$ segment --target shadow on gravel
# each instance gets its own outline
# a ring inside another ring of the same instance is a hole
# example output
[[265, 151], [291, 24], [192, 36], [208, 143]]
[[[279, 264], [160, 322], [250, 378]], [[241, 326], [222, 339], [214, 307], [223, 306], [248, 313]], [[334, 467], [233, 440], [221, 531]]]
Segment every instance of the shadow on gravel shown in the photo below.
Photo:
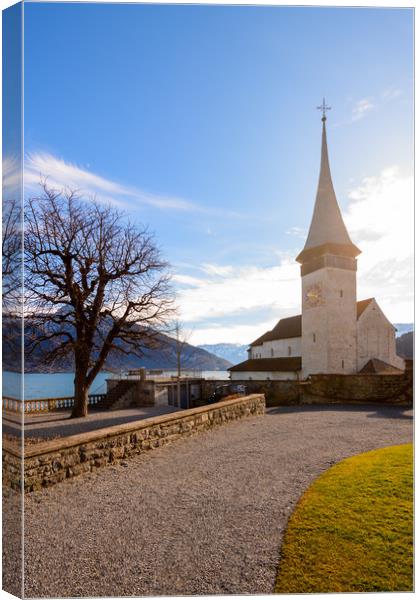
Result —
[[[101, 418], [99, 412], [97, 418], [84, 421], [81, 419], [72, 419], [69, 417], [65, 417], [58, 420], [47, 420], [32, 422], [25, 427], [25, 437], [38, 437], [47, 438], [53, 436], [61, 437], [83, 433], [93, 431], [100, 429], [146, 419], [155, 416], [159, 416], [167, 413], [160, 411], [151, 411], [144, 414], [135, 414], [116, 416], [111, 414]], [[93, 410], [90, 415], [94, 415]]]
[[[414, 409], [410, 407], [399, 406], [389, 407], [380, 407], [374, 406], [375, 414], [369, 414], [368, 417], [373, 418], [394, 418], [408, 420], [413, 420], [413, 414], [403, 414]], [[390, 409], [394, 409], [391, 411]]]
[[[409, 420], [413, 420], [412, 407], [404, 406], [386, 406], [370, 403], [372, 404], [361, 404], [357, 405], [349, 404], [334, 404], [300, 405], [285, 406], [271, 407], [267, 407], [266, 412], [266, 416], [281, 414], [302, 413], [315, 412], [313, 413], [328, 412], [339, 412], [358, 413], [365, 412], [369, 418], [389, 418]], [[411, 414], [403, 414], [409, 412]]]

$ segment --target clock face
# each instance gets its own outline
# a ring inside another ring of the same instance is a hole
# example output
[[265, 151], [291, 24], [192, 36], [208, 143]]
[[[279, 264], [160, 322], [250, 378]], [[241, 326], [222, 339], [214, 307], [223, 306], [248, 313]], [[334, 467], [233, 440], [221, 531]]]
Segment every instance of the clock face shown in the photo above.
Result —
[[318, 306], [323, 303], [322, 289], [320, 284], [313, 284], [306, 289], [304, 293], [304, 298], [305, 306], [309, 307], [313, 307]]

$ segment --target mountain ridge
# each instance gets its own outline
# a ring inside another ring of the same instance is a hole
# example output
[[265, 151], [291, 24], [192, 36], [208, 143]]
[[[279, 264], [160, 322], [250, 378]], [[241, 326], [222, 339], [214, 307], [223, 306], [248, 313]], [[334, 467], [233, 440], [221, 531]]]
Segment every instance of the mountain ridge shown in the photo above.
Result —
[[[247, 350], [250, 344], [230, 343], [216, 343], [214, 344], [201, 344], [196, 346], [207, 351], [234, 364], [238, 364], [248, 359]], [[394, 323], [393, 325], [396, 329], [396, 333], [397, 343], [399, 338], [413, 331], [414, 327], [414, 323]], [[398, 349], [398, 342], [397, 347]]]

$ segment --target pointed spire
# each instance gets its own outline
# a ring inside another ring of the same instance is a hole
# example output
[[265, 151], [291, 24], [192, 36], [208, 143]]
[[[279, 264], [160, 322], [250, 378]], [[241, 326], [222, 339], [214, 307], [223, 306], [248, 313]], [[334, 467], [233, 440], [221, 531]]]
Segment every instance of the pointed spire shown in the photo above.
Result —
[[339, 245], [346, 255], [350, 255], [357, 256], [361, 251], [352, 243], [343, 220], [334, 190], [330, 169], [328, 154], [326, 131], [326, 115], [325, 111], [329, 109], [326, 105], [324, 98], [323, 106], [317, 107], [323, 111], [322, 122], [322, 135], [321, 158], [320, 172], [315, 205], [307, 239], [304, 248], [297, 258], [297, 262], [303, 262], [308, 254], [309, 250], [313, 251], [316, 248], [327, 245], [334, 245], [335, 250], [341, 250], [335, 247]]

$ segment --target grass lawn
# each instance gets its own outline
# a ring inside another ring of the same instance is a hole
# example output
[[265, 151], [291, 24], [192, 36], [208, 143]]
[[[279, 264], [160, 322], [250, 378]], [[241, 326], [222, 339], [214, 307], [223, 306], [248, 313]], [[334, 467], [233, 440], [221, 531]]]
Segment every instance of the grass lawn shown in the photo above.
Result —
[[413, 591], [413, 448], [412, 443], [380, 449], [347, 459], [334, 466], [317, 479], [302, 497], [290, 519], [281, 551], [281, 557], [275, 589], [276, 593]]

